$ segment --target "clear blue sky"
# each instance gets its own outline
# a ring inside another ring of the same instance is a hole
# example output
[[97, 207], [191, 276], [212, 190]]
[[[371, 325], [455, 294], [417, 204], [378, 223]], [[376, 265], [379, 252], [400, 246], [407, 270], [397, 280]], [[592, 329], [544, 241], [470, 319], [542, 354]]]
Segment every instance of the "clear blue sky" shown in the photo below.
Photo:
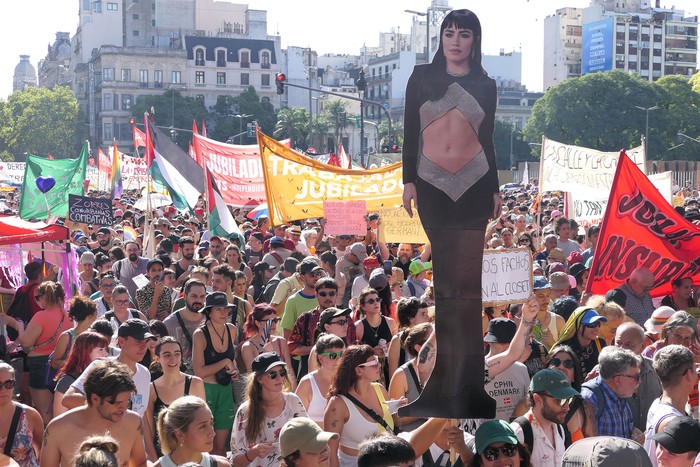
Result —
[[[311, 47], [321, 53], [337, 53], [358, 54], [360, 47], [377, 45], [379, 32], [387, 32], [394, 28], [406, 33], [410, 32], [411, 16], [405, 9], [424, 11], [429, 5], [429, 0], [356, 0], [352, 2], [341, 2], [322, 0], [254, 0], [248, 3], [251, 8], [268, 10], [268, 34], [280, 33], [283, 47], [292, 46]], [[523, 51], [523, 81], [530, 90], [542, 90], [543, 19], [563, 6], [582, 7], [589, 5], [589, 0], [508, 0], [469, 2], [448, 0], [452, 8], [472, 8], [480, 18], [484, 32], [483, 49], [486, 54], [497, 54], [500, 49]], [[36, 68], [38, 61], [46, 55], [47, 45], [53, 42], [57, 31], [66, 31], [74, 35], [78, 21], [78, 0], [29, 0], [15, 1], [3, 0], [0, 9], [0, 68], [0, 98], [4, 99], [11, 93], [13, 72], [21, 54], [29, 54], [31, 62]], [[699, 0], [661, 0], [661, 7], [674, 6], [694, 15], [700, 14]]]

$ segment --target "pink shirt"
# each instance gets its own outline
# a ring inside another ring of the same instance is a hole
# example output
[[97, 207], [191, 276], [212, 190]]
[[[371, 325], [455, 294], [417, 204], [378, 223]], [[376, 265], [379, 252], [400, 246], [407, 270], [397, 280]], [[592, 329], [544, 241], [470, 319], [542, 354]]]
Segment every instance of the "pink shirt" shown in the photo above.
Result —
[[[39, 311], [33, 317], [30, 322], [42, 328], [41, 332], [34, 345], [43, 344], [56, 335], [52, 342], [40, 346], [31, 351], [33, 356], [48, 355], [54, 350], [58, 340], [58, 336], [62, 332], [72, 328], [72, 321], [61, 309], [56, 307]], [[58, 326], [61, 321], [63, 322], [60, 331], [56, 333]]]

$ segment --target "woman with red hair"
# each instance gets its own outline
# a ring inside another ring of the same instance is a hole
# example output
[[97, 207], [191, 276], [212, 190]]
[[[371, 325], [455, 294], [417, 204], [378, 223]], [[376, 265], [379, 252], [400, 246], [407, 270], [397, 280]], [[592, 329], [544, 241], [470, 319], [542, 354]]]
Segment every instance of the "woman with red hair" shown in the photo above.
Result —
[[57, 382], [53, 402], [53, 418], [68, 410], [67, 408], [62, 405], [62, 399], [64, 394], [75, 380], [80, 376], [93, 360], [108, 356], [109, 340], [101, 334], [91, 331], [86, 331], [76, 338], [65, 362], [57, 374], [55, 379]]

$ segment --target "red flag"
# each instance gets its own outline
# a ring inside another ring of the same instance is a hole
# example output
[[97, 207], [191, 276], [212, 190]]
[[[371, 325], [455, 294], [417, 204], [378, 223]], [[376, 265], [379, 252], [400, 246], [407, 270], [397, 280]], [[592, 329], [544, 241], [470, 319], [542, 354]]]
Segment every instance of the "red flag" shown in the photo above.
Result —
[[133, 138], [134, 148], [138, 150], [138, 147], [145, 147], [146, 145], [146, 137], [144, 132], [140, 130], [134, 125], [132, 125], [133, 134]]
[[330, 165], [338, 167], [342, 167], [341, 162], [337, 154], [335, 153], [331, 153], [328, 160], [327, 164]]
[[50, 160], [55, 160], [54, 156], [53, 156], [49, 153], [47, 153], [47, 158]]
[[202, 122], [202, 135], [203, 137], [207, 137], [206, 122], [204, 119]]
[[199, 135], [197, 124], [195, 119], [193, 119], [193, 134], [197, 135], [198, 133]]
[[586, 289], [596, 294], [602, 294], [623, 284], [637, 267], [648, 267], [654, 275], [655, 285], [651, 292], [652, 298], [672, 293], [671, 280], [680, 278], [691, 277], [695, 285], [700, 284], [700, 262], [697, 255], [700, 250], [700, 228], [681, 216], [666, 200], [623, 150], [620, 155], [607, 207], [602, 224]]
[[98, 154], [97, 163], [98, 169], [104, 173], [111, 176], [111, 167], [112, 163], [109, 156], [105, 155], [101, 148], [98, 148]]
[[150, 125], [148, 113], [144, 113], [145, 139], [145, 144], [146, 150], [144, 158], [147, 166], [149, 170], [155, 157], [155, 152], [150, 129]]

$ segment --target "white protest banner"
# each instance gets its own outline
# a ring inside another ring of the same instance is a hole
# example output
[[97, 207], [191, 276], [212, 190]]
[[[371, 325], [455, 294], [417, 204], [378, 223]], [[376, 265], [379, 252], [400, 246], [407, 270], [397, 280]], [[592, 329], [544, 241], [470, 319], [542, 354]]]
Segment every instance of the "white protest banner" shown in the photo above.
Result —
[[367, 235], [367, 221], [364, 219], [367, 211], [366, 201], [324, 201], [324, 217], [326, 221], [324, 228], [324, 232], [331, 235]]
[[427, 243], [428, 239], [422, 226], [417, 210], [413, 209], [414, 215], [411, 219], [403, 207], [397, 207], [395, 208], [384, 208], [379, 210], [381, 223], [379, 228], [382, 229], [384, 241], [391, 243], [409, 243], [420, 244]]
[[[587, 196], [597, 191], [595, 199], [606, 198], [610, 191], [619, 157], [619, 151], [613, 152], [602, 152], [593, 149], [564, 144], [547, 138], [543, 138], [540, 174], [540, 192], [560, 190], [574, 193], [583, 191]], [[643, 145], [626, 151], [631, 160], [645, 173], [645, 155]]]
[[532, 270], [532, 254], [530, 250], [525, 248], [515, 248], [517, 249], [485, 250], [482, 265], [482, 299], [484, 306], [499, 304], [524, 303], [531, 294], [533, 281]]

